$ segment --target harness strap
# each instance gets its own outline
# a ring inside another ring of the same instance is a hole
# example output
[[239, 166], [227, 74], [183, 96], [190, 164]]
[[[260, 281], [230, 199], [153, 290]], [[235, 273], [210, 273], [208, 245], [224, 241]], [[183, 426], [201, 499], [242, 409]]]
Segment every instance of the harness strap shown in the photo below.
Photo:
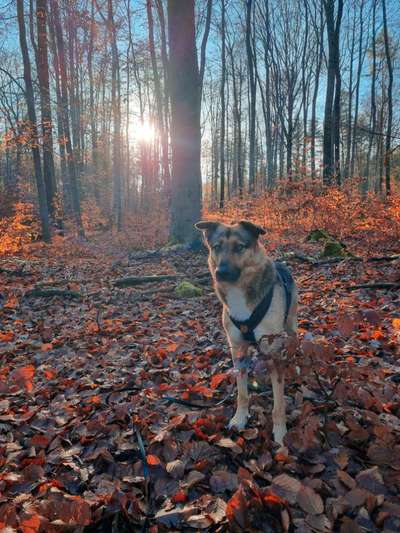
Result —
[[[264, 297], [254, 310], [248, 319], [244, 321], [240, 321], [229, 315], [232, 322], [241, 332], [243, 339], [251, 343], [256, 343], [254, 331], [260, 323], [268, 311], [272, 301], [274, 289], [274, 284], [272, 286]], [[293, 284], [293, 278], [289, 270], [286, 265], [280, 262], [275, 262], [275, 265], [278, 278], [284, 289], [285, 295], [285, 323], [287, 318], [291, 302], [291, 291]]]

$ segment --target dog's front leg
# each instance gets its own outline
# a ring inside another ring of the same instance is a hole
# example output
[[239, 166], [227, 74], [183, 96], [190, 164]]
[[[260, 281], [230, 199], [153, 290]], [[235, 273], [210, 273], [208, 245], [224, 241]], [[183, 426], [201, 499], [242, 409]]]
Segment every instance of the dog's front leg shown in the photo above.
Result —
[[284, 372], [275, 365], [273, 365], [271, 369], [271, 381], [273, 393], [273, 400], [274, 402], [272, 414], [273, 424], [273, 430], [274, 440], [281, 445], [283, 445], [283, 439], [287, 431], [286, 424], [285, 399], [284, 396]]
[[241, 358], [246, 357], [247, 355], [248, 345], [232, 345], [231, 347], [234, 366], [237, 372], [236, 378], [237, 384], [237, 407], [236, 412], [229, 424], [229, 429], [234, 427], [240, 430], [245, 428], [249, 414], [248, 408], [249, 404], [248, 387], [248, 374], [247, 369], [241, 365]]

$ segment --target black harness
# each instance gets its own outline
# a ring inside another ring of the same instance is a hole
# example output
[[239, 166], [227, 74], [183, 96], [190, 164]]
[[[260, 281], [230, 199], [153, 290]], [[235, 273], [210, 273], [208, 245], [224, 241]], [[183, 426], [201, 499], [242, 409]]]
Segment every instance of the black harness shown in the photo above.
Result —
[[[243, 339], [252, 343], [256, 343], [254, 331], [269, 310], [272, 301], [274, 290], [274, 283], [262, 300], [253, 311], [251, 315], [247, 320], [243, 321], [236, 320], [229, 314], [230, 318], [233, 323], [241, 332]], [[291, 272], [284, 263], [278, 262], [274, 262], [277, 274], [278, 280], [284, 288], [285, 296], [285, 322], [286, 322], [291, 302], [291, 297], [294, 281]]]

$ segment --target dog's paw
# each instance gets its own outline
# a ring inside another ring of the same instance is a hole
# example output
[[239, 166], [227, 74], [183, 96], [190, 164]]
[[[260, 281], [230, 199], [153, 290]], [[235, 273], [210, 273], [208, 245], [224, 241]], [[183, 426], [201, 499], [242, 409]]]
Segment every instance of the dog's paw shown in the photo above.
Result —
[[283, 439], [287, 432], [287, 429], [285, 424], [281, 425], [274, 425], [273, 429], [273, 433], [275, 442], [276, 442], [282, 446], [283, 444], [284, 446]]
[[231, 429], [236, 428], [237, 430], [241, 430], [245, 428], [247, 421], [248, 417], [248, 413], [244, 411], [238, 411], [232, 418], [229, 423], [228, 428]]

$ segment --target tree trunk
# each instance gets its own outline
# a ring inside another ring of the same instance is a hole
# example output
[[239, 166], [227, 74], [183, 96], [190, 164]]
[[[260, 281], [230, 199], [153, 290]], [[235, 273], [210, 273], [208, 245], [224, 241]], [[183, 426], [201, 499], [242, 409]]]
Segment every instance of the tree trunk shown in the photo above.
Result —
[[194, 0], [168, 0], [168, 23], [170, 55], [169, 60], [169, 75], [171, 110], [172, 177], [171, 220], [170, 235], [175, 241], [188, 243], [199, 242], [198, 232], [194, 229], [194, 223], [200, 218], [201, 208], [201, 178], [200, 155], [201, 144], [200, 125], [200, 89], [195, 36], [195, 25]]
[[149, 41], [149, 48], [150, 52], [153, 75], [155, 99], [157, 108], [158, 128], [161, 139], [162, 155], [162, 164], [164, 185], [168, 195], [170, 194], [170, 176], [168, 150], [168, 139], [165, 134], [163, 115], [163, 105], [161, 91], [161, 86], [155, 51], [154, 32], [154, 27], [152, 9], [152, 0], [146, 0]]
[[201, 45], [200, 62], [200, 71], [199, 75], [200, 79], [200, 99], [202, 95], [204, 77], [206, 58], [206, 49], [209, 35], [210, 31], [212, 10], [212, 4], [213, 0], [207, 0], [207, 10], [205, 26], [203, 37]]
[[256, 82], [254, 70], [254, 61], [251, 35], [252, 29], [251, 21], [253, 0], [246, 0], [246, 48], [248, 68], [249, 78], [250, 100], [249, 125], [249, 192], [251, 193], [255, 191], [255, 153], [256, 145], [255, 147], [256, 124]]
[[359, 39], [358, 60], [357, 75], [356, 84], [355, 107], [354, 115], [353, 134], [352, 155], [351, 153], [350, 177], [352, 178], [354, 175], [356, 152], [358, 119], [360, 86], [361, 75], [363, 60], [362, 51], [363, 37], [363, 22], [364, 24], [363, 16], [364, 0], [361, 0], [360, 7], [360, 32]]
[[47, 35], [47, 0], [37, 0], [36, 8], [37, 22], [37, 60], [38, 74], [40, 93], [40, 99], [42, 123], [43, 147], [43, 166], [48, 208], [50, 215], [54, 216], [54, 203], [56, 188], [53, 152], [52, 121], [50, 95], [48, 60]]
[[370, 171], [370, 163], [376, 128], [376, 6], [377, 0], [373, 0], [372, 9], [372, 60], [371, 99], [370, 126], [371, 132], [369, 138], [367, 158], [367, 162], [366, 177], [367, 181], [366, 188], [368, 189], [369, 185]]
[[39, 212], [40, 216], [43, 240], [50, 241], [50, 232], [49, 217], [45, 184], [42, 173], [39, 147], [37, 143], [38, 137], [35, 107], [33, 86], [32, 82], [30, 61], [26, 37], [26, 33], [24, 17], [24, 6], [22, 1], [17, 1], [17, 12], [20, 46], [23, 60], [23, 64], [25, 88], [25, 93], [29, 119], [32, 133], [31, 147], [34, 165], [36, 183], [38, 195], [39, 207]]
[[353, 91], [353, 66], [354, 60], [355, 38], [355, 34], [356, 18], [355, 15], [353, 19], [352, 32], [351, 44], [350, 53], [350, 61], [349, 84], [349, 89], [347, 111], [347, 131], [346, 148], [346, 152], [344, 172], [344, 177], [348, 178], [350, 174], [350, 164], [352, 140], [352, 113]]
[[221, 110], [220, 137], [220, 193], [219, 208], [223, 210], [225, 198], [225, 126], [226, 114], [225, 91], [226, 67], [226, 43], [225, 34], [226, 30], [225, 15], [225, 0], [221, 0], [221, 83], [220, 88]]
[[67, 83], [67, 76], [63, 35], [58, 5], [58, 0], [51, 0], [52, 16], [54, 23], [54, 33], [56, 37], [57, 44], [58, 62], [60, 70], [60, 79], [61, 101], [62, 107], [61, 114], [63, 126], [65, 148], [67, 155], [67, 161], [69, 177], [69, 183], [71, 191], [71, 198], [73, 211], [79, 235], [84, 238], [84, 232], [81, 215], [80, 196], [78, 187], [76, 169], [74, 153], [72, 149], [69, 122], [69, 109]]
[[95, 23], [94, 19], [95, 7], [95, 0], [92, 0], [91, 7], [91, 18], [89, 42], [88, 55], [88, 66], [89, 88], [89, 99], [90, 121], [91, 138], [92, 160], [92, 173], [94, 177], [94, 194], [98, 202], [100, 194], [98, 184], [98, 146], [97, 131], [95, 107], [94, 96], [93, 60], [94, 46], [94, 35]]
[[386, 195], [390, 195], [391, 191], [391, 142], [392, 132], [393, 110], [393, 67], [390, 46], [388, 33], [386, 9], [386, 0], [382, 0], [382, 10], [384, 30], [384, 36], [385, 52], [388, 74], [388, 87], [387, 91], [388, 103], [388, 114], [386, 134], [384, 159], [385, 175], [385, 187]]
[[[338, 0], [338, 9], [335, 23], [335, 0], [324, 0], [324, 5], [327, 25], [329, 57], [328, 62], [328, 69], [325, 105], [323, 144], [323, 181], [325, 185], [330, 185], [340, 162], [336, 161], [337, 149], [334, 147], [339, 145], [338, 141], [340, 133], [336, 130], [340, 122], [340, 117], [335, 115], [340, 107], [340, 86], [338, 89], [337, 84], [340, 80], [339, 41], [340, 28], [343, 11], [343, 0]], [[336, 90], [336, 101], [334, 104], [335, 88]]]
[[317, 102], [319, 87], [321, 69], [323, 57], [323, 11], [321, 8], [320, 13], [320, 24], [318, 29], [316, 29], [318, 43], [317, 52], [317, 59], [315, 75], [314, 88], [312, 100], [311, 123], [310, 130], [311, 142], [310, 150], [311, 164], [311, 175], [312, 179], [316, 179], [316, 142], [317, 118], [316, 120], [317, 112]]
[[113, 211], [114, 221], [118, 231], [122, 230], [122, 180], [121, 157], [121, 113], [120, 90], [119, 67], [119, 57], [116, 34], [116, 29], [114, 21], [113, 4], [113, 0], [108, 0], [108, 29], [111, 46], [112, 56], [112, 75], [111, 98], [111, 105], [113, 117]]

